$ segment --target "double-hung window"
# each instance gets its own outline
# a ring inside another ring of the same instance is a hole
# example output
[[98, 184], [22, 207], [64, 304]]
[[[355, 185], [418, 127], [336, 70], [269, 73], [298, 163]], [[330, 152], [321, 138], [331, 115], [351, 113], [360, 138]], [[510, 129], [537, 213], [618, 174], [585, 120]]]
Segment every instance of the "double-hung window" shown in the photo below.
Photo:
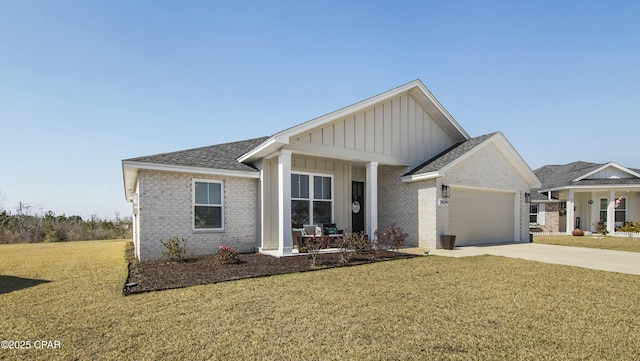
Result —
[[619, 204], [615, 209], [615, 225], [618, 226], [624, 226], [624, 225], [626, 221], [626, 198], [622, 198], [620, 203]]
[[536, 224], [538, 223], [538, 219], [539, 205], [537, 204], [530, 204], [529, 207], [529, 218], [530, 224]]
[[224, 208], [223, 183], [220, 181], [194, 181], [194, 229], [222, 230], [224, 222]]
[[600, 203], [599, 212], [600, 220], [606, 222], [607, 220], [607, 215], [608, 203], [609, 203], [608, 199], [604, 198], [602, 198], [600, 199]]
[[320, 175], [292, 173], [291, 176], [291, 208], [292, 224], [315, 224], [332, 223], [332, 211], [333, 207], [332, 202], [332, 177]]

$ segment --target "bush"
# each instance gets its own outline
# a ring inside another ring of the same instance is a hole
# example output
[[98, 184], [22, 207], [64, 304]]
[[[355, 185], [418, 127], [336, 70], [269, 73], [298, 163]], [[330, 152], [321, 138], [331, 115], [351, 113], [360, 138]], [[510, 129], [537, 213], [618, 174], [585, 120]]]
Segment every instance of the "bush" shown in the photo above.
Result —
[[187, 240], [181, 237], [173, 237], [165, 242], [161, 242], [165, 249], [165, 250], [161, 252], [163, 256], [167, 257], [172, 261], [179, 261], [183, 260], [186, 252], [186, 244]]
[[606, 226], [606, 220], [603, 218], [601, 218], [597, 224], [596, 227], [596, 232], [602, 234], [602, 235], [606, 235], [608, 232]]
[[337, 239], [337, 246], [340, 250], [341, 254], [340, 260], [342, 264], [348, 264], [355, 254], [356, 253], [365, 249], [366, 249], [367, 245], [366, 238], [367, 240], [366, 234], [362, 232], [355, 233], [349, 228], [344, 231], [343, 237]]
[[393, 223], [383, 231], [377, 230], [375, 232], [375, 237], [377, 241], [376, 248], [377, 249], [387, 248], [393, 250], [396, 254], [404, 244], [404, 242], [409, 235], [394, 223]]
[[316, 260], [317, 256], [320, 252], [320, 250], [326, 248], [329, 243], [329, 237], [323, 236], [319, 237], [309, 237], [305, 239], [305, 247], [312, 261], [312, 267], [316, 267]]
[[626, 222], [623, 227], [616, 227], [616, 231], [621, 232], [635, 233], [640, 232], [640, 222], [636, 222], [634, 223], [630, 222]]
[[221, 263], [226, 264], [235, 264], [239, 263], [238, 252], [230, 247], [224, 245], [218, 246], [218, 251], [215, 256], [216, 260], [217, 260]]

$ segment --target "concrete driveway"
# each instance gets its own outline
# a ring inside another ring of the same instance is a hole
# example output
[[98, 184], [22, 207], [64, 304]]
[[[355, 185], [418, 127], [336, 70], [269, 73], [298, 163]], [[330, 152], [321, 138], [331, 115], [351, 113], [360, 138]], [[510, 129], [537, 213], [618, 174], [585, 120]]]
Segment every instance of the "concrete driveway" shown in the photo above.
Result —
[[511, 244], [502, 244], [478, 246], [471, 246], [457, 247], [453, 250], [444, 250], [440, 249], [432, 250], [428, 253], [432, 255], [451, 257], [462, 257], [482, 255], [486, 254], [514, 258], [593, 269], [630, 274], [640, 275], [640, 253], [576, 247], [561, 246], [533, 243], [513, 243]]

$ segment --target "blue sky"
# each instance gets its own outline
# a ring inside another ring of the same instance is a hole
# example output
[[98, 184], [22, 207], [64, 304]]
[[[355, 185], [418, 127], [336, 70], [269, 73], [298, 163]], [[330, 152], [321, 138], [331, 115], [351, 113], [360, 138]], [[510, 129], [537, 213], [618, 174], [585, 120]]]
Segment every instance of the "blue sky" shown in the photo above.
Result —
[[532, 168], [575, 161], [614, 162], [639, 169], [640, 57], [640, 3], [633, 1], [452, 1], [101, 1], [4, 1], [0, 2], [0, 189], [3, 208], [14, 211], [20, 202], [30, 205], [33, 212], [52, 210], [58, 214], [107, 217], [131, 215], [131, 207], [124, 199], [121, 165], [123, 159], [269, 135], [419, 78], [472, 137], [501, 130]]

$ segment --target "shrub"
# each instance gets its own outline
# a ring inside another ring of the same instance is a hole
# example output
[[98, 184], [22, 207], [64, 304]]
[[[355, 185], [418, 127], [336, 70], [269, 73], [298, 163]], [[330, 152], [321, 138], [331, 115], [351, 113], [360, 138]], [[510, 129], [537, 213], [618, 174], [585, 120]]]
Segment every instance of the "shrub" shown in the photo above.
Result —
[[338, 238], [336, 245], [340, 249], [341, 255], [340, 260], [342, 264], [347, 264], [353, 257], [356, 253], [363, 250], [367, 248], [366, 235], [364, 232], [360, 232], [354, 233], [351, 228], [347, 228], [344, 233], [342, 238]]
[[596, 232], [602, 234], [602, 235], [606, 235], [608, 232], [606, 226], [606, 220], [603, 218], [601, 218], [597, 224], [596, 227]]
[[636, 222], [634, 223], [630, 222], [626, 222], [623, 227], [616, 227], [616, 231], [621, 232], [635, 233], [640, 232], [640, 222]]
[[218, 252], [216, 253], [215, 257], [220, 263], [227, 264], [235, 264], [239, 263], [238, 251], [232, 248], [221, 244], [218, 248]]
[[329, 237], [323, 236], [319, 237], [309, 237], [305, 239], [305, 247], [312, 261], [312, 267], [316, 267], [316, 260], [317, 256], [320, 252], [320, 250], [326, 248], [329, 243]]
[[186, 244], [187, 240], [181, 237], [173, 237], [165, 242], [161, 242], [165, 249], [165, 250], [161, 252], [163, 256], [167, 257], [172, 261], [179, 261], [183, 260], [186, 252]]
[[394, 223], [393, 223], [383, 231], [377, 230], [375, 232], [375, 238], [377, 241], [376, 248], [378, 249], [387, 248], [393, 250], [396, 254], [404, 244], [404, 242], [409, 235]]

